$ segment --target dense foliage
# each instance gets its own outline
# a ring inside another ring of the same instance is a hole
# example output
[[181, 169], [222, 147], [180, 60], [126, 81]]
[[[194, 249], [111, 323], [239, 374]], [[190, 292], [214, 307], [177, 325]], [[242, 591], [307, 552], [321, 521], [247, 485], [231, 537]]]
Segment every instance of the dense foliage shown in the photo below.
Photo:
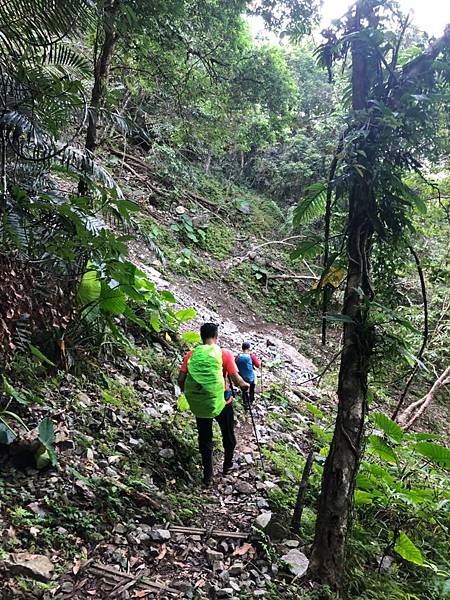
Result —
[[[0, 3], [2, 42], [0, 50], [0, 369], [0, 447], [13, 444], [28, 427], [37, 429], [33, 455], [39, 469], [57, 465], [52, 419], [34, 414], [39, 382], [49, 376], [61, 383], [66, 372], [85, 377], [90, 361], [123, 360], [128, 370], [143, 357], [162, 365], [159, 379], [170, 379], [182, 345], [199, 341], [193, 332], [180, 333], [181, 325], [195, 316], [195, 310], [177, 306], [176, 296], [155, 284], [153, 267], [203, 283], [222, 282], [246, 304], [257, 304], [262, 318], [292, 325], [314, 359], [326, 363], [328, 384], [339, 385], [340, 401], [350, 390], [345, 373], [363, 377], [357, 444], [339, 406], [337, 430], [345, 439], [354, 464], [345, 500], [348, 510], [341, 536], [342, 558], [348, 525], [349, 535], [346, 568], [337, 567], [351, 598], [442, 598], [449, 597], [448, 529], [449, 523], [447, 408], [444, 403], [447, 381], [433, 388], [450, 363], [450, 191], [448, 122], [450, 95], [450, 31], [436, 42], [416, 30], [392, 1], [362, 0], [326, 32], [317, 50], [307, 37], [318, 21], [318, 4], [312, 0], [257, 1], [187, 0], [70, 0], [46, 10], [42, 1]], [[301, 534], [313, 544], [321, 477], [325, 481], [336, 447], [331, 435], [335, 414], [306, 403], [315, 423], [310, 426], [314, 463]], [[282, 514], [292, 510], [304, 460], [288, 444], [275, 446], [266, 454], [280, 474], [281, 488], [270, 496], [272, 508]], [[336, 359], [347, 360], [340, 345], [341, 326], [347, 335], [355, 327], [364, 369], [354, 363], [336, 379]], [[109, 379], [100, 396], [105, 407], [136, 408], [135, 397], [117, 391]], [[253, 39], [253, 20], [278, 37], [278, 44]], [[154, 343], [171, 352], [171, 367], [152, 355]], [[408, 404], [422, 398], [423, 413], [401, 417]], [[325, 347], [322, 354], [310, 340], [320, 327]], [[154, 258], [152, 265], [139, 260], [140, 243]], [[289, 402], [273, 387], [268, 395], [271, 402]], [[342, 583], [328, 576], [320, 579], [339, 589]], [[305, 598], [320, 597], [304, 591]]]

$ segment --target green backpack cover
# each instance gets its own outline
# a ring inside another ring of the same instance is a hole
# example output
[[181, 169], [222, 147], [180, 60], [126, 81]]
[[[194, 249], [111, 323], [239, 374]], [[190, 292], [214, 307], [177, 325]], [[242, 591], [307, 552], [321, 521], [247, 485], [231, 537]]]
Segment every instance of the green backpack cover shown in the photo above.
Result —
[[195, 348], [187, 363], [188, 371], [184, 388], [184, 392], [190, 408], [194, 415], [201, 418], [213, 418], [219, 415], [225, 406], [224, 393], [225, 388], [223, 375], [222, 352], [219, 346], [214, 344], [210, 345], [201, 345]]

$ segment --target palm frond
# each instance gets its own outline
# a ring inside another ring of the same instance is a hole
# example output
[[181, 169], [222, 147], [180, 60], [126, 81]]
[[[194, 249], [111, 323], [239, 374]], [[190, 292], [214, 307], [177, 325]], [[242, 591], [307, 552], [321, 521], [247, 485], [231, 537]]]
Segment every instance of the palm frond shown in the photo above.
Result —
[[294, 211], [293, 221], [294, 225], [298, 225], [305, 224], [319, 217], [324, 215], [326, 204], [326, 185], [321, 183], [315, 183], [307, 188], [305, 197], [298, 204]]
[[93, 0], [65, 0], [61, 2], [57, 0], [47, 1], [49, 0], [0, 0], [0, 20], [2, 24], [0, 51], [0, 56], [5, 54], [22, 54], [31, 48], [46, 47], [80, 30], [92, 17], [94, 5]]
[[68, 146], [61, 149], [60, 160], [63, 165], [71, 172], [89, 179], [94, 183], [99, 184], [105, 188], [114, 192], [118, 198], [124, 197], [121, 189], [108, 171], [96, 163], [86, 150], [82, 150], [72, 146]]

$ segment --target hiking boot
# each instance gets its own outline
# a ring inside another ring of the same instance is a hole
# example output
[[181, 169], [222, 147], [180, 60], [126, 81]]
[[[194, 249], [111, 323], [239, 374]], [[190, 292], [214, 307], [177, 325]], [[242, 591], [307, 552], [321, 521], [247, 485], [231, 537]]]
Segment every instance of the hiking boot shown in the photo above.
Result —
[[235, 470], [236, 466], [233, 462], [229, 463], [224, 463], [223, 467], [223, 471], [222, 471], [224, 476], [228, 475], [232, 470]]

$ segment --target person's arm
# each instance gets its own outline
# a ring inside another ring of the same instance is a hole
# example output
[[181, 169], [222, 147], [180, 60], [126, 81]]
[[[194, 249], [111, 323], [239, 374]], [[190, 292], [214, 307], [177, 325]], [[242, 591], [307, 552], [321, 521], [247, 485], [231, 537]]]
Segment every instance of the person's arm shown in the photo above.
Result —
[[229, 376], [233, 383], [234, 383], [238, 386], [243, 390], [245, 391], [249, 390], [250, 386], [246, 381], [244, 381], [242, 377], [237, 373], [232, 373], [234, 374], [229, 374]]
[[187, 373], [180, 370], [177, 381], [179, 387], [182, 392], [184, 391], [184, 386], [187, 375]]
[[181, 365], [177, 381], [179, 387], [182, 392], [184, 391], [184, 386], [188, 371], [188, 361], [191, 355], [192, 355], [192, 351], [189, 351], [185, 356]]
[[251, 356], [252, 363], [254, 367], [258, 369], [260, 368], [262, 363], [261, 362], [256, 356], [257, 355], [253, 354]]

